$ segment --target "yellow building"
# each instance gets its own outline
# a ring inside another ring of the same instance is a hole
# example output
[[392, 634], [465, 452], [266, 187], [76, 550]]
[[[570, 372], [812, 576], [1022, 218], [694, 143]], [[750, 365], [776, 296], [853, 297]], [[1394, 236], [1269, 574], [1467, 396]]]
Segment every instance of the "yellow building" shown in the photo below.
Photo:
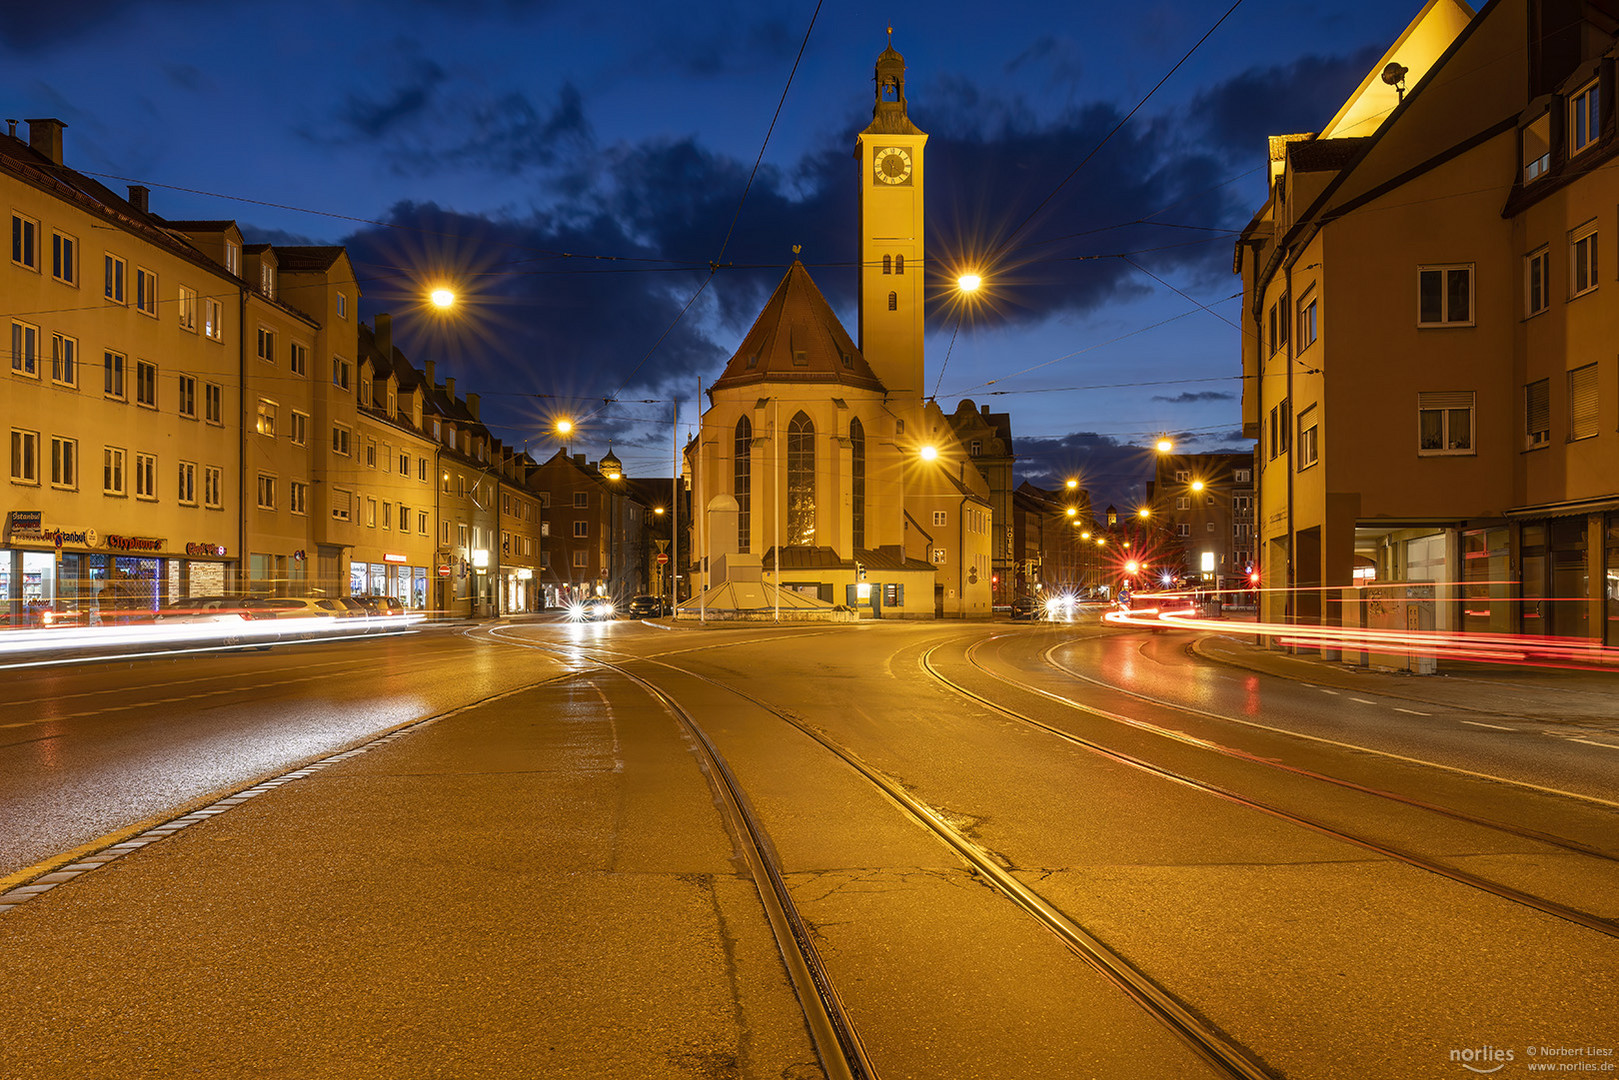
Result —
[[9, 473], [4, 493], [4, 536], [0, 540], [0, 592], [8, 621], [38, 621], [50, 606], [99, 618], [102, 610], [149, 608], [180, 596], [222, 593], [235, 584], [244, 553], [240, 523], [242, 411], [240, 386], [242, 282], [147, 210], [147, 189], [132, 186], [125, 198], [63, 164], [64, 124], [56, 119], [28, 120], [28, 141], [0, 135], [0, 185], [10, 216], [11, 255], [0, 271], [11, 348], [0, 405], [8, 435]]
[[[694, 544], [702, 557], [716, 544], [706, 507], [735, 508], [735, 541], [741, 556], [755, 558], [766, 582], [871, 616], [987, 616], [991, 609], [991, 505], [986, 480], [969, 464], [949, 420], [925, 396], [924, 134], [909, 119], [903, 58], [889, 46], [877, 60], [873, 122], [859, 135], [856, 157], [861, 195], [860, 232], [859, 345], [851, 339], [800, 261], [794, 263], [710, 391], [699, 435], [687, 452], [693, 476]], [[726, 517], [723, 544], [730, 543], [731, 524]], [[713, 585], [700, 570], [697, 587]]]
[[1269, 197], [1236, 246], [1245, 302], [1243, 423], [1259, 444], [1258, 527], [1267, 619], [1340, 622], [1357, 597], [1340, 591], [1356, 582], [1415, 582], [1436, 627], [1584, 637], [1619, 643], [1619, 399], [1615, 355], [1615, 244], [1599, 242], [1618, 200], [1611, 74], [1619, 43], [1606, 9], [1590, 3], [1498, 0], [1476, 15], [1458, 0], [1431, 0], [1320, 134], [1271, 138]]

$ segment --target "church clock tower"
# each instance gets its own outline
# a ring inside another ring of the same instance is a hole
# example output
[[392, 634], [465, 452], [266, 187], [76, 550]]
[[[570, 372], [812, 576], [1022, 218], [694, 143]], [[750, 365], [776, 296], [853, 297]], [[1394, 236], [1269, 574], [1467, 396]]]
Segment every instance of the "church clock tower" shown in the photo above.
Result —
[[856, 139], [861, 178], [859, 344], [862, 354], [897, 404], [919, 404], [926, 392], [924, 385], [924, 148], [928, 137], [911, 122], [907, 114], [904, 58], [893, 49], [890, 28], [888, 45], [875, 65], [876, 98], [872, 123]]

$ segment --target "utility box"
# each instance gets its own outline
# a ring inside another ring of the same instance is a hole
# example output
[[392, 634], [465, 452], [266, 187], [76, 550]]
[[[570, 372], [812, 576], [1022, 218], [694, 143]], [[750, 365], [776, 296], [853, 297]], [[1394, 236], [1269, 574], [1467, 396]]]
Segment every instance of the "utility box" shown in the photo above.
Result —
[[[1431, 582], [1381, 582], [1371, 585], [1341, 589], [1342, 626], [1347, 630], [1360, 629], [1411, 636], [1432, 636], [1438, 627], [1438, 586]], [[1422, 648], [1423, 642], [1378, 644], [1375, 639], [1361, 643], [1347, 642], [1341, 652], [1342, 662], [1371, 669], [1429, 675], [1437, 672], [1435, 650]]]

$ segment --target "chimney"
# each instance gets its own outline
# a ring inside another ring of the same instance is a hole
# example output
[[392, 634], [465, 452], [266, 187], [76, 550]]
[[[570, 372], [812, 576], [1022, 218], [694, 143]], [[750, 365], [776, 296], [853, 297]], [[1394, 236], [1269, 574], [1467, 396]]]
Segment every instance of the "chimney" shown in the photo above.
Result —
[[425, 382], [429, 392], [436, 388], [435, 375], [435, 362], [431, 360], [425, 360], [424, 365]]
[[143, 213], [149, 213], [149, 188], [141, 185], [128, 185], [128, 201], [134, 208]]
[[480, 399], [478, 394], [474, 393], [469, 393], [466, 398], [466, 404], [471, 415], [474, 420], [480, 419], [479, 410]]
[[62, 121], [54, 118], [37, 118], [24, 121], [29, 124], [29, 141], [31, 148], [58, 165], [63, 164], [63, 131], [67, 125]]
[[[374, 343], [377, 350], [391, 366], [393, 349], [392, 344], [391, 321], [391, 315], [387, 313], [379, 313], [375, 318]], [[429, 379], [431, 379], [431, 366], [429, 366]]]
[[455, 399], [455, 381], [453, 377], [447, 377], [444, 384], [446, 396], [452, 403]]
[[586, 454], [575, 454], [573, 459], [576, 464], [582, 466], [586, 465]]

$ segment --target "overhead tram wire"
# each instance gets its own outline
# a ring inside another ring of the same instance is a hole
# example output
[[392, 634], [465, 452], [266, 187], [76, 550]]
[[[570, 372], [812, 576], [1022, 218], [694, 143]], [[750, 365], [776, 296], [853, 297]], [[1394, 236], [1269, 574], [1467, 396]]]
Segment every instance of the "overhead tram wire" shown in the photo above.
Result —
[[[808, 25], [769, 126], [763, 140], [754, 165], [717, 255], [709, 264], [708, 274], [675, 318], [625, 379], [618, 392], [603, 401], [604, 406], [614, 400], [631, 382], [706, 289], [723, 261], [724, 255], [763, 158], [812, 33], [824, 0], [818, 0]], [[598, 410], [589, 415], [597, 416]], [[696, 406], [701, 410], [700, 400]]]

